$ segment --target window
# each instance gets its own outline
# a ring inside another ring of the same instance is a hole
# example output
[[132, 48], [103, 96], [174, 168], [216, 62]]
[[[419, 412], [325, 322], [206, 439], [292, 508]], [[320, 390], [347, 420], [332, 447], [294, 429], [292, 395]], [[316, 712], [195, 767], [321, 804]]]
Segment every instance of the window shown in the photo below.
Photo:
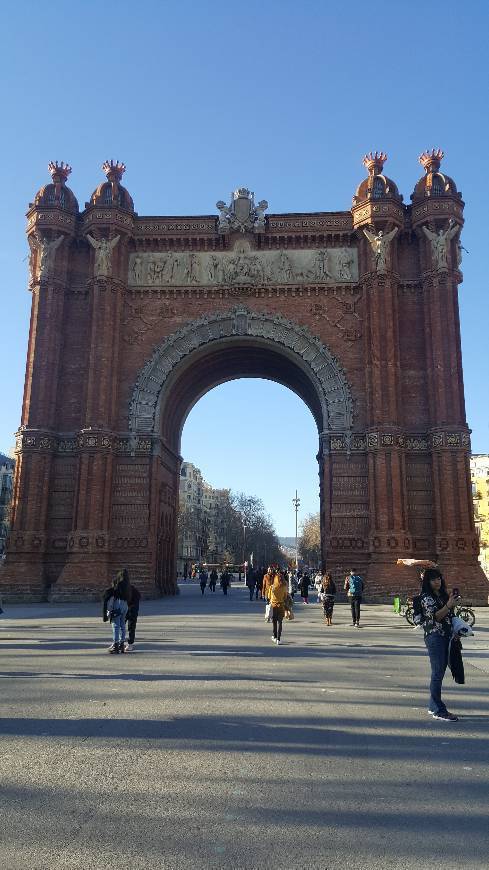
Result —
[[385, 191], [383, 179], [377, 176], [374, 180], [372, 191], [372, 195], [374, 199], [378, 199], [384, 196]]
[[432, 185], [431, 189], [432, 195], [443, 195], [444, 191], [444, 186], [442, 177], [438, 174], [434, 174], [432, 181]]
[[[55, 193], [55, 187], [53, 186], [48, 192], [46, 199], [47, 205], [53, 205], [57, 204]], [[66, 200], [65, 192], [62, 187], [60, 191], [59, 204], [64, 208]]]

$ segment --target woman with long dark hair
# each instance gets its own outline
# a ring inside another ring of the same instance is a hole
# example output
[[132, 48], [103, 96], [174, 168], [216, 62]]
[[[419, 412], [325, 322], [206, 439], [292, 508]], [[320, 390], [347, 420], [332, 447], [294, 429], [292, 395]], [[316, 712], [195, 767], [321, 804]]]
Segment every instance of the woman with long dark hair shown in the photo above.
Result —
[[113, 642], [109, 649], [110, 654], [125, 653], [125, 644], [126, 630], [125, 621], [128, 609], [128, 603], [131, 594], [128, 570], [124, 568], [117, 571], [111, 585], [105, 592], [103, 598], [103, 622], [109, 621], [112, 626], [113, 638]]
[[425, 642], [430, 660], [431, 668], [430, 696], [429, 711], [434, 718], [449, 721], [457, 721], [458, 717], [448, 711], [441, 697], [442, 684], [448, 662], [449, 643], [452, 631], [451, 621], [453, 615], [452, 611], [457, 599], [452, 595], [448, 594], [443, 576], [438, 568], [432, 567], [425, 569], [421, 576], [422, 582], [420, 601]]
[[273, 630], [272, 641], [278, 645], [281, 643], [282, 627], [285, 614], [285, 607], [288, 596], [288, 585], [285, 573], [277, 570], [272, 583], [268, 588], [268, 596], [272, 612]]

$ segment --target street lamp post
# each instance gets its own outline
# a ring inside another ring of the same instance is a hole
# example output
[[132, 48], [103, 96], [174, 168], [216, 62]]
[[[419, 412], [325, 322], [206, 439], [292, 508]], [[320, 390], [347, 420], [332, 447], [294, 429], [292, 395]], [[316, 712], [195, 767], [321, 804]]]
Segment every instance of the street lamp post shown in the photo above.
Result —
[[244, 576], [244, 581], [246, 585], [247, 574], [246, 555], [246, 529], [247, 527], [246, 522], [242, 521], [243, 529], [243, 554]]
[[298, 566], [298, 511], [300, 504], [300, 500], [296, 489], [295, 497], [292, 501], [295, 511], [295, 568], [297, 574]]

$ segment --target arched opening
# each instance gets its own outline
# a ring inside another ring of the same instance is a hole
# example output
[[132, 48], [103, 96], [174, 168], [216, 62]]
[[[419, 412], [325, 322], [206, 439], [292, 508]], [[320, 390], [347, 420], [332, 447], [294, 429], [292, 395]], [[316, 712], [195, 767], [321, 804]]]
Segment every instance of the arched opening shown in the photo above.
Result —
[[374, 199], [378, 199], [383, 197], [385, 193], [385, 184], [383, 178], [376, 176], [374, 179], [372, 191], [372, 195]]
[[141, 372], [134, 389], [130, 409], [130, 427], [136, 438], [153, 436], [151, 537], [156, 543], [155, 573], [157, 586], [163, 591], [175, 591], [177, 508], [180, 470], [182, 429], [190, 411], [202, 396], [218, 385], [241, 378], [265, 378], [287, 387], [300, 397], [310, 410], [318, 430], [320, 477], [321, 525], [329, 528], [331, 497], [327, 455], [329, 437], [337, 433], [350, 439], [353, 421], [353, 406], [350, 388], [340, 365], [327, 348], [304, 328], [290, 321], [240, 307], [192, 322], [166, 339], [156, 350]]
[[[180, 577], [188, 578], [190, 565], [201, 562], [209, 565], [238, 564], [246, 560], [258, 569], [270, 560], [293, 563], [295, 558], [295, 513], [292, 501], [297, 487], [300, 495], [299, 525], [308, 515], [319, 515], [319, 484], [317, 454], [318, 436], [314, 418], [305, 404], [295, 393], [270, 380], [243, 377], [210, 390], [195, 404], [185, 422], [181, 445], [182, 462], [180, 474], [177, 550], [177, 566]], [[311, 566], [320, 558], [317, 549], [308, 556]]]
[[442, 196], [445, 192], [445, 188], [444, 179], [442, 175], [438, 173], [435, 173], [432, 178], [431, 192], [433, 196]]

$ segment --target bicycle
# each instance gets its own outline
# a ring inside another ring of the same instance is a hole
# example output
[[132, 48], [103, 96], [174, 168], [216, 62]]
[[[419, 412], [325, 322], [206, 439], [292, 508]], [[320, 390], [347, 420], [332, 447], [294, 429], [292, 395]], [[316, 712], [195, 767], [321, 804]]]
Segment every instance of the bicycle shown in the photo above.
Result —
[[[475, 614], [469, 603], [458, 604], [454, 610], [454, 615], [462, 619], [472, 628], [476, 620]], [[400, 614], [405, 618], [409, 625], [413, 626], [415, 625], [412, 598], [407, 597], [401, 600], [400, 605]]]
[[408, 597], [400, 598], [400, 604], [399, 615], [405, 618], [409, 625], [414, 626], [414, 618], [412, 598]]

